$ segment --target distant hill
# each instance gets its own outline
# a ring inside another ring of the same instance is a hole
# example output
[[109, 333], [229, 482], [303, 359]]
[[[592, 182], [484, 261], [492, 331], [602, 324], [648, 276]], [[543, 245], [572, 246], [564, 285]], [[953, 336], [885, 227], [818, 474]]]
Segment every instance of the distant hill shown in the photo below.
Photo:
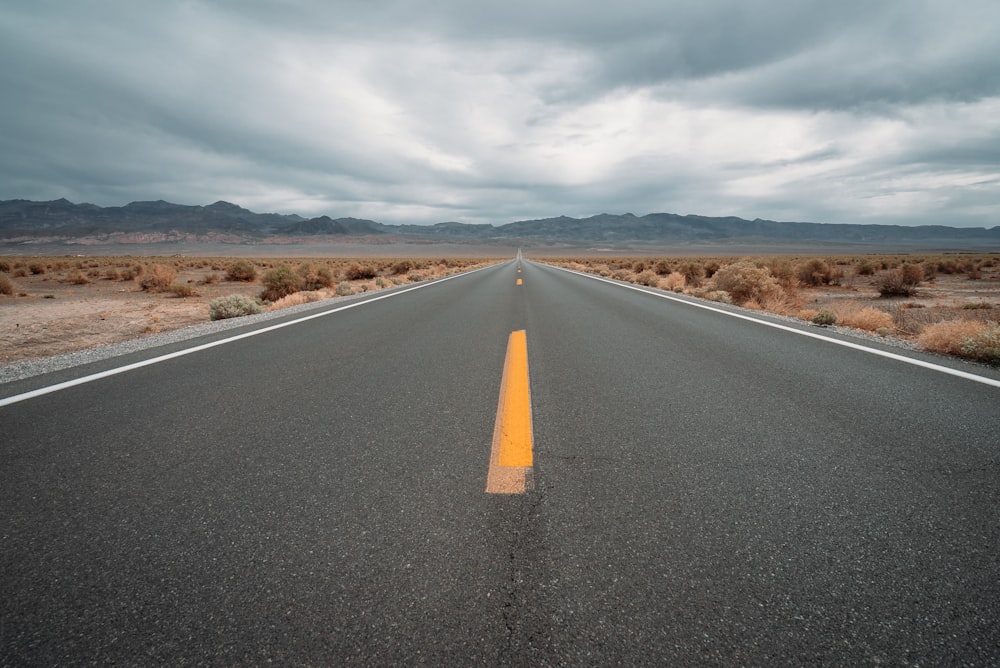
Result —
[[311, 241], [389, 239], [407, 241], [548, 244], [630, 243], [634, 244], [770, 242], [822, 242], [881, 246], [898, 245], [937, 247], [952, 245], [1000, 250], [1000, 226], [989, 228], [957, 228], [945, 226], [907, 226], [827, 224], [655, 213], [639, 217], [632, 214], [601, 214], [585, 218], [557, 217], [495, 225], [475, 225], [453, 222], [430, 225], [387, 225], [370, 220], [322, 216], [308, 219], [293, 214], [257, 213], [223, 200], [206, 206], [179, 205], [163, 201], [135, 202], [119, 207], [104, 207], [61, 200], [42, 202], [23, 200], [0, 201], [0, 244], [62, 243], [77, 244], [149, 243], [179, 241], [207, 241], [229, 243], [307, 243]]

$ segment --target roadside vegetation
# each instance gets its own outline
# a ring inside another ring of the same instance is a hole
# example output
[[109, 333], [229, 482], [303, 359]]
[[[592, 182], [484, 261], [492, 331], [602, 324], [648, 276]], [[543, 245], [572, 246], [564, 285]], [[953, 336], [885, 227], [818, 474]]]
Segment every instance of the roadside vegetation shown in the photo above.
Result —
[[689, 258], [608, 257], [550, 258], [544, 262], [601, 276], [729, 304], [793, 317], [820, 326], [842, 325], [880, 336], [906, 340], [925, 350], [992, 363], [1000, 363], [1000, 254], [913, 255], [871, 255], [820, 257], [711, 257]]
[[[121, 340], [205, 320], [228, 318], [388, 288], [441, 277], [498, 261], [479, 258], [296, 258], [11, 256], [0, 258], [0, 309], [27, 307], [26, 316], [17, 316], [1, 359], [27, 358], [33, 345], [48, 355], [107, 322], [117, 322], [113, 337]], [[903, 339], [922, 349], [1000, 364], [1000, 254], [900, 254], [896, 255], [734, 257], [585, 257], [544, 259], [549, 263], [641, 285], [796, 318], [815, 325], [852, 327], [878, 336]], [[40, 317], [39, 305], [50, 311], [71, 299], [89, 302], [60, 324]]]
[[236, 294], [254, 294], [262, 308], [271, 309], [338, 296], [351, 295], [441, 277], [494, 262], [480, 258], [408, 259], [353, 259], [333, 258], [303, 259], [179, 257], [157, 258], [126, 256], [96, 257], [15, 257], [0, 259], [0, 296], [33, 297], [31, 293], [18, 291], [15, 278], [37, 277], [36, 282], [69, 285], [101, 285], [109, 282], [123, 285], [117, 292], [140, 292], [184, 299], [202, 296], [200, 286], [211, 286], [211, 291], [217, 291], [222, 286], [230, 285]]

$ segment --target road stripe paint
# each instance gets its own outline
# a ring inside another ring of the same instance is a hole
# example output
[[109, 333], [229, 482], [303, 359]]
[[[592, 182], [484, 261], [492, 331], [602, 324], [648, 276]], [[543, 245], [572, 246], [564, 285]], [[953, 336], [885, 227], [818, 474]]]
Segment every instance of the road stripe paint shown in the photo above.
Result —
[[488, 266], [457, 274], [360, 301], [354, 302], [335, 308], [219, 340], [170, 353], [138, 362], [96, 373], [6, 398], [0, 398], [0, 407], [16, 403], [101, 379], [230, 343], [343, 311], [397, 296], [491, 268], [497, 265]]
[[521, 278], [518, 278], [516, 283], [519, 287], [523, 283]]
[[1000, 387], [1000, 381], [925, 361], [834, 338], [730, 311], [697, 302], [679, 298], [672, 295], [655, 292], [633, 285], [621, 283], [586, 273], [551, 265], [546, 265], [555, 269], [642, 293], [735, 318], [752, 322], [769, 327], [882, 357], [995, 387]]
[[503, 372], [487, 480], [486, 493], [521, 494], [532, 489], [533, 444], [526, 336], [524, 329], [510, 333]]

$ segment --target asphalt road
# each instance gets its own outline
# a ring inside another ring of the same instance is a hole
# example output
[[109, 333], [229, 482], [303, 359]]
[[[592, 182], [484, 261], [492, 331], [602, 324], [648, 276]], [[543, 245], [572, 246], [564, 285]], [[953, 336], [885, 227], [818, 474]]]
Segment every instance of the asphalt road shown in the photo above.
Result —
[[[435, 285], [0, 407], [0, 665], [166, 664], [275, 665], [813, 665], [996, 665], [1000, 658], [1000, 389], [531, 263], [519, 275], [511, 262]], [[485, 486], [508, 336], [526, 331], [534, 434], [534, 488], [524, 495], [486, 494]], [[197, 341], [1, 386], [0, 398], [201, 343]], [[997, 379], [1000, 373], [946, 360], [943, 364]]]

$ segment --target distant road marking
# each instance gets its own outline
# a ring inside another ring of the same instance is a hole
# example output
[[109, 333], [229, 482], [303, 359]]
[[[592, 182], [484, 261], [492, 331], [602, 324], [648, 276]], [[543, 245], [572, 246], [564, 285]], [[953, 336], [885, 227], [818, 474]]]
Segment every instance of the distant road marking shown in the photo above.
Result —
[[0, 398], [0, 407], [16, 403], [126, 372], [212, 348], [279, 329], [400, 295], [497, 266], [496, 264], [457, 274], [360, 301], [354, 302], [335, 308], [248, 332], [123, 366], [5, 398]]
[[621, 283], [590, 274], [552, 265], [545, 265], [556, 269], [587, 278], [643, 293], [652, 296], [763, 325], [769, 327], [875, 355], [987, 385], [1000, 388], [1000, 381], [936, 364], [873, 348], [858, 344], [829, 337], [723, 309], [696, 302], [678, 298], [668, 294], [653, 292], [633, 285]]
[[515, 284], [519, 286], [522, 285], [522, 279], [520, 278], [518, 278]]
[[526, 331], [519, 330], [510, 333], [503, 372], [487, 480], [486, 492], [502, 494], [522, 494], [532, 488], [533, 445], [529, 381], [527, 358]]

